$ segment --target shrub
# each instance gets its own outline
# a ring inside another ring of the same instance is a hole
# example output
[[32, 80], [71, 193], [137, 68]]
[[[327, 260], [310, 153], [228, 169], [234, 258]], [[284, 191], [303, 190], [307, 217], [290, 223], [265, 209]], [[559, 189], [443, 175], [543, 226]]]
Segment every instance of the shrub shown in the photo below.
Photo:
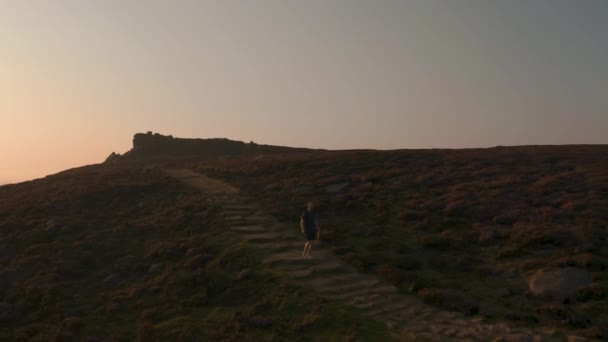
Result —
[[519, 222], [512, 227], [510, 234], [510, 240], [516, 244], [525, 247], [531, 247], [540, 246], [546, 244], [551, 244], [558, 247], [577, 245], [578, 238], [571, 227], [542, 224], [538, 224]]
[[577, 301], [586, 302], [592, 300], [601, 300], [605, 299], [608, 295], [608, 286], [602, 284], [598, 284], [597, 283], [578, 289], [576, 297]]
[[420, 242], [423, 247], [437, 249], [442, 251], [453, 250], [459, 250], [467, 247], [467, 242], [466, 242], [452, 230], [445, 230], [438, 234], [432, 234], [424, 236], [420, 239]]
[[379, 265], [374, 268], [374, 273], [381, 278], [385, 279], [390, 282], [398, 285], [401, 284], [404, 279], [404, 275], [402, 271], [398, 268], [393, 267], [389, 265]]
[[418, 258], [416, 256], [404, 255], [406, 256], [402, 256], [397, 260], [396, 264], [400, 269], [408, 271], [421, 269], [422, 265]]
[[425, 288], [418, 291], [417, 295], [426, 302], [446, 310], [455, 311], [468, 315], [474, 315], [479, 312], [479, 308], [478, 304], [462, 295], [452, 290], [448, 290], [433, 288]]

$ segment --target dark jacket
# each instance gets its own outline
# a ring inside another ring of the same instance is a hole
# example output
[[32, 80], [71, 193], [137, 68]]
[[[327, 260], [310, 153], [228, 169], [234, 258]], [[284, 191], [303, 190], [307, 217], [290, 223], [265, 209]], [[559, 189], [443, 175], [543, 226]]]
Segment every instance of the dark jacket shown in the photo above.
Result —
[[318, 224], [317, 215], [315, 211], [311, 211], [307, 210], [303, 212], [301, 216], [301, 220], [303, 224], [303, 229], [310, 232], [316, 231], [318, 228]]

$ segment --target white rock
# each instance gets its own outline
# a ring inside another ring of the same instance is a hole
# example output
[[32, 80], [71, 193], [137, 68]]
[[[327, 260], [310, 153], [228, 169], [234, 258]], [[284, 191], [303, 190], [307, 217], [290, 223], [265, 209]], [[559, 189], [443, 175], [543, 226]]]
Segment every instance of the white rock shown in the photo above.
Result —
[[572, 267], [567, 267], [567, 268], [551, 270], [539, 270], [529, 278], [529, 288], [532, 293], [539, 296], [550, 296], [555, 299], [562, 300], [573, 297], [576, 293], [576, 290], [580, 287], [589, 285], [592, 281], [592, 275], [588, 271]]

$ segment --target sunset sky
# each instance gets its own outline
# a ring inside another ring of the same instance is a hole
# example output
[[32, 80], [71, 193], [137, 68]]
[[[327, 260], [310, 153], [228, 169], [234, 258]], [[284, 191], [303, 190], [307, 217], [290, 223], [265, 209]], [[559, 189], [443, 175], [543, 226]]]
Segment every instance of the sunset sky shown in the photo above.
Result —
[[112, 151], [122, 153], [130, 148], [133, 133], [151, 131], [182, 137], [222, 137], [270, 144], [338, 149], [365, 148], [488, 147], [498, 145], [608, 143], [608, 0], [451, 0], [371, 1], [343, 0], [143, 1], [139, 0], [69, 1], [0, 0], [0, 184], [36, 178], [72, 167], [103, 161]]

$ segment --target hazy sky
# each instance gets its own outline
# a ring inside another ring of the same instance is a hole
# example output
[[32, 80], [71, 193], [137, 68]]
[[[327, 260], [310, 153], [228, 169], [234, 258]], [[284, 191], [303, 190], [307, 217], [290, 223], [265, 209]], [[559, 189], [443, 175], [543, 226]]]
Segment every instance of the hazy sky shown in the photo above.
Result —
[[112, 151], [123, 153], [130, 148], [132, 133], [150, 131], [186, 137], [222, 137], [273, 144], [331, 148], [383, 148], [458, 147], [535, 144], [608, 143], [608, 1], [604, 0], [425, 0], [399, 1], [357, 0], [129, 1], [0, 0], [0, 183], [29, 179], [75, 166], [102, 161]]

